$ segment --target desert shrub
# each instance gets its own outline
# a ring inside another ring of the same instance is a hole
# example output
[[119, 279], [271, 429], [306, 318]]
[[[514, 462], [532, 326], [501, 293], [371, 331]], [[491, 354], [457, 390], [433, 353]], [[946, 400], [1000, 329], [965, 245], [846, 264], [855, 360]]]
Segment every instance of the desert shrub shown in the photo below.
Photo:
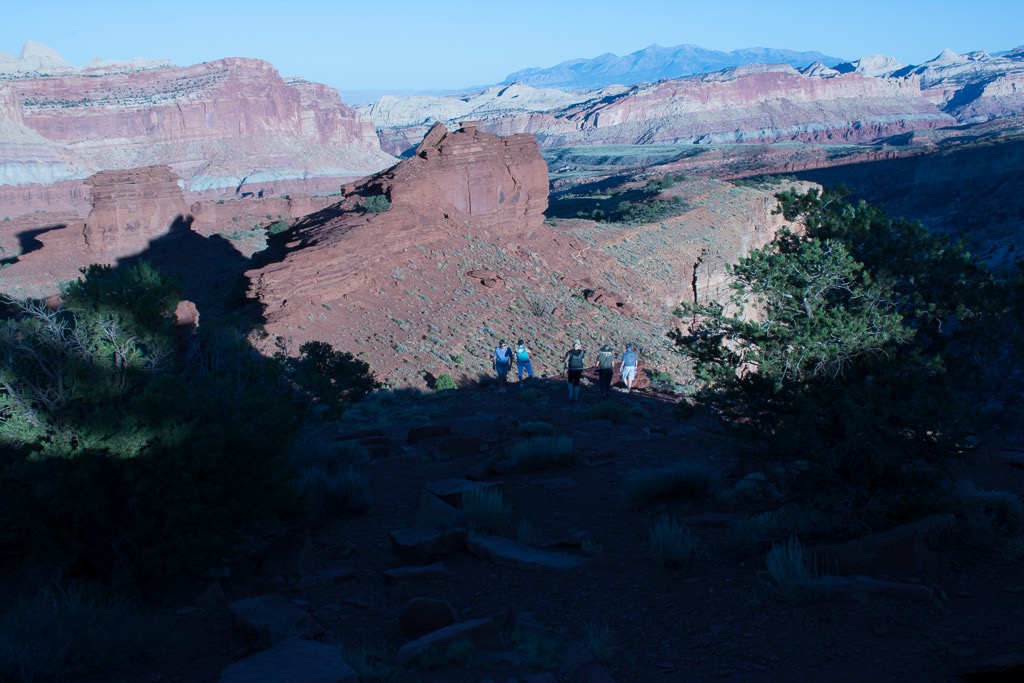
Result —
[[685, 524], [681, 524], [673, 518], [667, 515], [663, 515], [656, 520], [649, 537], [650, 552], [653, 560], [660, 565], [669, 568], [674, 568], [691, 566], [699, 560], [703, 553], [701, 542], [690, 530]]
[[271, 223], [267, 227], [267, 231], [270, 236], [278, 235], [287, 231], [290, 229], [290, 221], [283, 219]]
[[519, 400], [530, 403], [544, 400], [544, 395], [540, 390], [533, 388], [526, 388], [518, 392], [518, 396]]
[[18, 600], [0, 615], [0, 671], [4, 680], [25, 683], [42, 680], [78, 678], [100, 672], [108, 675], [123, 664], [152, 652], [167, 636], [167, 622], [162, 616], [141, 608], [133, 601], [117, 595], [103, 595], [74, 585], [67, 588], [52, 587]]
[[1007, 539], [1019, 536], [1024, 532], [1024, 505], [1019, 497], [1007, 491], [988, 491], [979, 489], [970, 481], [959, 483], [953, 494], [953, 506], [960, 522], [963, 536], [971, 545], [987, 549], [992, 549], [1005, 544]]
[[471, 530], [491, 534], [496, 533], [508, 525], [511, 515], [511, 507], [504, 498], [500, 490], [492, 487], [479, 486], [466, 491], [461, 498], [461, 507], [466, 524]]
[[786, 507], [762, 512], [733, 522], [725, 533], [723, 539], [723, 544], [727, 549], [742, 553], [768, 549], [775, 541], [783, 540], [794, 534], [821, 534], [830, 530], [831, 526], [826, 516], [815, 510], [799, 506]]
[[11, 454], [0, 461], [0, 539], [4, 552], [45, 558], [76, 572], [104, 577], [124, 571], [143, 578], [196, 570], [222, 560], [238, 525], [251, 521], [295, 520], [303, 513], [296, 496], [295, 477], [285, 455], [301, 415], [279, 362], [260, 357], [247, 342], [245, 330], [211, 317], [185, 352], [175, 351], [173, 314], [178, 286], [144, 263], [124, 268], [90, 267], [80, 281], [64, 287], [64, 307], [51, 309], [20, 301], [9, 316], [0, 320], [0, 415], [0, 449]]
[[561, 656], [565, 646], [564, 642], [552, 635], [533, 629], [516, 626], [507, 636], [507, 642], [516, 652], [520, 654], [525, 665], [550, 670], [558, 669], [561, 664]]
[[441, 391], [458, 389], [458, 385], [449, 373], [444, 373], [436, 378], [434, 386], [434, 391]]
[[544, 436], [536, 436], [516, 443], [509, 450], [505, 458], [495, 466], [501, 472], [519, 472], [544, 469], [567, 465], [575, 463], [577, 459], [574, 452], [572, 439], [566, 437]]
[[525, 437], [548, 436], [555, 436], [556, 430], [552, 424], [542, 421], [522, 422], [518, 427], [517, 431], [519, 435]]
[[367, 196], [363, 202], [363, 207], [367, 212], [375, 214], [387, 211], [391, 209], [391, 204], [387, 196], [383, 194]]
[[707, 494], [711, 489], [718, 476], [713, 468], [703, 463], [692, 461], [681, 461], [670, 466], [654, 469], [633, 471], [627, 476], [623, 498], [624, 505], [629, 508], [636, 509], [657, 501], [681, 497], [694, 498]]
[[597, 661], [605, 665], [611, 662], [614, 652], [614, 642], [610, 626], [607, 620], [598, 621], [589, 619], [584, 625], [583, 640], [584, 644]]
[[335, 350], [328, 343], [317, 341], [310, 341], [299, 346], [300, 357], [293, 361], [293, 377], [297, 384], [306, 390], [313, 399], [327, 408], [328, 414], [336, 416], [341, 414], [347, 404], [359, 400], [381, 386], [365, 361], [355, 358], [352, 353]]
[[315, 512], [321, 516], [342, 512], [360, 513], [371, 507], [372, 499], [365, 476], [354, 467], [331, 468], [320, 465], [310, 465], [301, 469], [298, 474], [299, 489], [309, 498]]
[[793, 534], [786, 543], [779, 544], [773, 543], [771, 548], [766, 557], [766, 568], [778, 591], [788, 600], [792, 602], [798, 602], [806, 600], [814, 596], [817, 592], [809, 586], [808, 581], [818, 576], [817, 570], [806, 556], [802, 545], [797, 537]]
[[590, 408], [590, 416], [594, 419], [601, 419], [618, 424], [626, 422], [629, 418], [629, 410], [626, 405], [613, 401], [607, 400], [596, 404]]
[[732, 293], [727, 303], [682, 306], [694, 322], [688, 334], [675, 336], [680, 348], [695, 361], [695, 372], [708, 389], [701, 394], [724, 418], [756, 439], [762, 453], [773, 457], [811, 460], [818, 490], [844, 491], [851, 508], [880, 510], [895, 521], [895, 511], [909, 497], [934, 495], [945, 476], [945, 462], [960, 448], [974, 412], [964, 400], [964, 389], [978, 384], [976, 376], [962, 382], [991, 357], [999, 358], [1008, 344], [990, 331], [1020, 307], [1010, 282], [999, 281], [960, 245], [913, 222], [891, 218], [875, 206], [845, 203], [841, 191], [810, 191], [802, 195], [789, 191], [777, 195], [784, 218], [802, 224], [799, 234], [783, 231], [768, 246], [754, 251], [729, 269]]

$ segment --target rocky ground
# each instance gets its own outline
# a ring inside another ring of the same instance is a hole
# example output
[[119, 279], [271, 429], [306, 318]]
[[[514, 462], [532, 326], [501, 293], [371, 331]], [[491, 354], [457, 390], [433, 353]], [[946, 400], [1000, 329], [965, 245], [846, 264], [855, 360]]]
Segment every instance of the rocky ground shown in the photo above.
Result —
[[[1024, 623], [1016, 616], [1024, 601], [1020, 564], [966, 546], [949, 518], [932, 518], [915, 531], [882, 537], [866, 533], [863, 543], [833, 555], [871, 579], [830, 579], [831, 592], [796, 601], [785, 598], [765, 568], [771, 540], [784, 541], [791, 529], [809, 527], [804, 511], [787, 491], [787, 470], [748, 459], [709, 414], [677, 419], [672, 397], [651, 392], [612, 392], [616, 410], [601, 406], [595, 387], [586, 386], [579, 404], [567, 402], [565, 385], [554, 379], [503, 394], [478, 384], [435, 395], [389, 394], [366, 401], [340, 421], [311, 428], [303, 444], [360, 441], [375, 455], [364, 469], [374, 501], [364, 514], [332, 516], [305, 534], [283, 537], [254, 531], [242, 552], [205, 579], [176, 586], [159, 595], [174, 624], [166, 645], [128, 669], [90, 677], [88, 683], [283, 680], [346, 680], [338, 652], [368, 680], [486, 683], [564, 681], [952, 681], [967, 673], [1024, 665]], [[704, 464], [718, 475], [710, 491], [632, 508], [623, 499], [631, 473], [684, 462]], [[535, 421], [544, 421], [573, 442], [574, 464], [510, 474], [495, 464]], [[493, 539], [464, 534], [452, 492], [479, 485], [500, 490], [512, 511]], [[983, 455], [956, 465], [959, 475], [983, 488], [1024, 492], [1024, 475], [1011, 444], [993, 444]], [[685, 524], [699, 541], [698, 549], [687, 566], [667, 568], [653, 558], [649, 536], [656, 521], [665, 514]], [[336, 677], [320, 679], [287, 658], [289, 648], [312, 648], [292, 656], [309, 668], [326, 656]], [[807, 547], [835, 539], [805, 531]], [[291, 678], [274, 677], [283, 656]], [[421, 650], [424, 632], [441, 645]], [[603, 409], [623, 420], [597, 419]], [[261, 677], [245, 678], [251, 664]]]

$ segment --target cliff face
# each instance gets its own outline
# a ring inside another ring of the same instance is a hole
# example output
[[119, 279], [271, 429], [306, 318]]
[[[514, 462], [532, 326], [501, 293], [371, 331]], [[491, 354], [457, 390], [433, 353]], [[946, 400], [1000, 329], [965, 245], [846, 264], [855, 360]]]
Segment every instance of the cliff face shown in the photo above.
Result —
[[147, 65], [133, 71], [127, 64], [45, 76], [36, 71], [7, 72], [6, 88], [0, 95], [0, 178], [7, 183], [40, 182], [41, 173], [25, 173], [24, 154], [12, 154], [12, 145], [23, 144], [27, 133], [15, 134], [13, 126], [26, 129], [37, 145], [59, 150], [74, 149], [74, 159], [63, 172], [51, 165], [49, 183], [106, 169], [166, 165], [176, 170], [191, 190], [268, 180], [313, 176], [360, 177], [393, 163], [393, 159], [381, 151], [372, 126], [341, 101], [335, 89], [299, 80], [285, 81], [271, 65], [260, 60], [234, 58], [186, 67]]
[[762, 143], [793, 141], [824, 144], [875, 143], [910, 133], [1017, 116], [1024, 110], [1024, 47], [1004, 55], [994, 57], [985, 53], [954, 54], [948, 51], [919, 66], [904, 67], [890, 58], [877, 56], [830, 68], [815, 63], [800, 71], [784, 64], [745, 66], [702, 75], [623, 88], [574, 94], [576, 102], [555, 97], [556, 90], [537, 90], [518, 83], [510, 94], [495, 88], [470, 96], [442, 98], [387, 98], [365, 110], [377, 126], [383, 147], [398, 155], [411, 147], [427, 129], [424, 121], [450, 122], [456, 116], [479, 118], [483, 129], [500, 134], [532, 133], [545, 149], [580, 145]]

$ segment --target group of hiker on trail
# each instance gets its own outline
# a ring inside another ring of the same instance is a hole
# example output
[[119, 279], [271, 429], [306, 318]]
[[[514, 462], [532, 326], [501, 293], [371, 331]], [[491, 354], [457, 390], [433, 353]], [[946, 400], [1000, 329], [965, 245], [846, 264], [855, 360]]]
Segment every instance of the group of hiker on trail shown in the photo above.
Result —
[[[527, 379], [534, 377], [529, 350], [523, 339], [519, 339], [514, 352], [502, 338], [493, 352], [492, 365], [498, 377], [499, 393], [506, 393], [507, 377], [515, 361], [521, 388], [524, 381], [523, 377], [525, 372]], [[579, 402], [580, 381], [585, 367], [584, 363], [585, 353], [581, 340], [575, 339], [572, 348], [563, 356], [563, 368], [566, 373], [569, 396], [569, 400]], [[594, 367], [598, 370], [598, 383], [602, 398], [608, 399], [615, 370], [615, 354], [608, 344], [602, 346], [597, 356]], [[628, 394], [636, 376], [638, 357], [631, 344], [626, 344], [624, 352], [620, 360], [620, 373]]]

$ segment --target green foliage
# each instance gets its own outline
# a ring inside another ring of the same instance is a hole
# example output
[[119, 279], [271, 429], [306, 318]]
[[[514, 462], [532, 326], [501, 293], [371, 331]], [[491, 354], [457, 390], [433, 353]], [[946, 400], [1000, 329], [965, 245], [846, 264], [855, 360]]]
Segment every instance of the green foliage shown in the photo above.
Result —
[[511, 507], [504, 498], [500, 490], [492, 487], [482, 486], [477, 486], [463, 493], [461, 500], [461, 508], [467, 525], [471, 530], [489, 534], [497, 533], [508, 525], [511, 515]]
[[662, 515], [656, 521], [650, 535], [649, 542], [652, 559], [660, 565], [669, 568], [675, 568], [691, 566], [697, 562], [703, 555], [703, 548], [700, 541], [685, 524], [681, 524], [675, 519], [667, 515]]
[[546, 469], [575, 463], [577, 459], [573, 449], [572, 439], [567, 437], [547, 436], [536, 436], [516, 443], [510, 448], [504, 459], [495, 464], [495, 468], [498, 473], [519, 472]]
[[552, 670], [558, 669], [561, 664], [561, 656], [565, 646], [564, 642], [551, 635], [529, 628], [515, 627], [508, 636], [508, 643], [522, 656], [523, 664], [543, 669]]
[[267, 226], [267, 233], [272, 236], [287, 232], [290, 228], [290, 222], [285, 219], [281, 219], [272, 223]]
[[77, 572], [105, 577], [122, 571], [143, 578], [202, 569], [222, 560], [239, 525], [256, 519], [268, 522], [297, 519], [302, 512], [286, 450], [301, 416], [280, 362], [260, 357], [247, 342], [245, 329], [231, 322], [205, 318], [202, 330], [184, 346], [175, 346], [172, 316], [178, 293], [176, 285], [145, 264], [124, 268], [90, 267], [83, 279], [64, 288], [64, 307], [51, 310], [34, 302], [17, 302], [13, 314], [0, 321], [0, 373], [0, 443], [10, 455], [0, 461], [0, 545], [5, 553], [47, 558]]
[[453, 390], [458, 389], [458, 385], [449, 373], [443, 373], [435, 380], [434, 390], [437, 391]]
[[308, 498], [314, 513], [321, 518], [335, 513], [346, 512], [358, 514], [368, 509], [372, 502], [367, 483], [359, 468], [369, 460], [369, 454], [363, 446], [355, 442], [348, 441], [337, 444], [327, 443], [320, 439], [308, 438], [298, 439], [291, 450], [291, 460], [297, 474], [299, 488]]
[[103, 595], [85, 590], [77, 585], [66, 588], [48, 588], [28, 597], [22, 597], [0, 615], [0, 669], [2, 680], [28, 683], [41, 680], [79, 678], [94, 673], [109, 674], [125, 663], [152, 652], [167, 636], [167, 625], [163, 617], [138, 607], [132, 600], [116, 595]]
[[695, 498], [707, 494], [717, 478], [717, 472], [706, 464], [692, 461], [681, 461], [668, 467], [630, 472], [626, 480], [623, 502], [626, 507], [632, 509], [640, 508], [654, 502], [676, 498]]
[[425, 646], [414, 653], [409, 662], [410, 666], [427, 670], [436, 669], [458, 663], [467, 663], [476, 653], [476, 648], [473, 642], [468, 638], [459, 638], [446, 644]]
[[1001, 284], [957, 244], [930, 233], [918, 224], [889, 218], [881, 210], [863, 203], [853, 206], [843, 201], [841, 192], [812, 192], [802, 195], [789, 191], [777, 195], [784, 218], [804, 224], [802, 236], [784, 230], [771, 244], [752, 253], [730, 269], [732, 295], [727, 304], [683, 305], [684, 313], [693, 317], [690, 334], [675, 336], [680, 349], [694, 359], [696, 375], [710, 389], [702, 395], [713, 402], [727, 419], [750, 428], [775, 454], [812, 460], [820, 475], [855, 484], [865, 502], [878, 487], [888, 489], [893, 497], [907, 497], [932, 485], [967, 430], [968, 407], [961, 401], [953, 373], [972, 367], [992, 340], [980, 333], [985, 321], [992, 322], [1005, 313], [1012, 298]]
[[328, 344], [319, 340], [303, 343], [299, 348], [300, 356], [294, 363], [294, 381], [309, 392], [310, 396], [327, 408], [329, 415], [338, 416], [343, 412], [346, 403], [357, 401], [381, 386], [367, 364], [350, 353], [335, 350]]
[[403, 670], [394, 660], [394, 656], [378, 645], [351, 650], [346, 648], [342, 649], [343, 658], [357, 672], [359, 683], [391, 683], [401, 680]]
[[391, 204], [387, 196], [383, 194], [367, 196], [363, 202], [363, 207], [367, 212], [375, 214], [387, 211], [391, 209]]

